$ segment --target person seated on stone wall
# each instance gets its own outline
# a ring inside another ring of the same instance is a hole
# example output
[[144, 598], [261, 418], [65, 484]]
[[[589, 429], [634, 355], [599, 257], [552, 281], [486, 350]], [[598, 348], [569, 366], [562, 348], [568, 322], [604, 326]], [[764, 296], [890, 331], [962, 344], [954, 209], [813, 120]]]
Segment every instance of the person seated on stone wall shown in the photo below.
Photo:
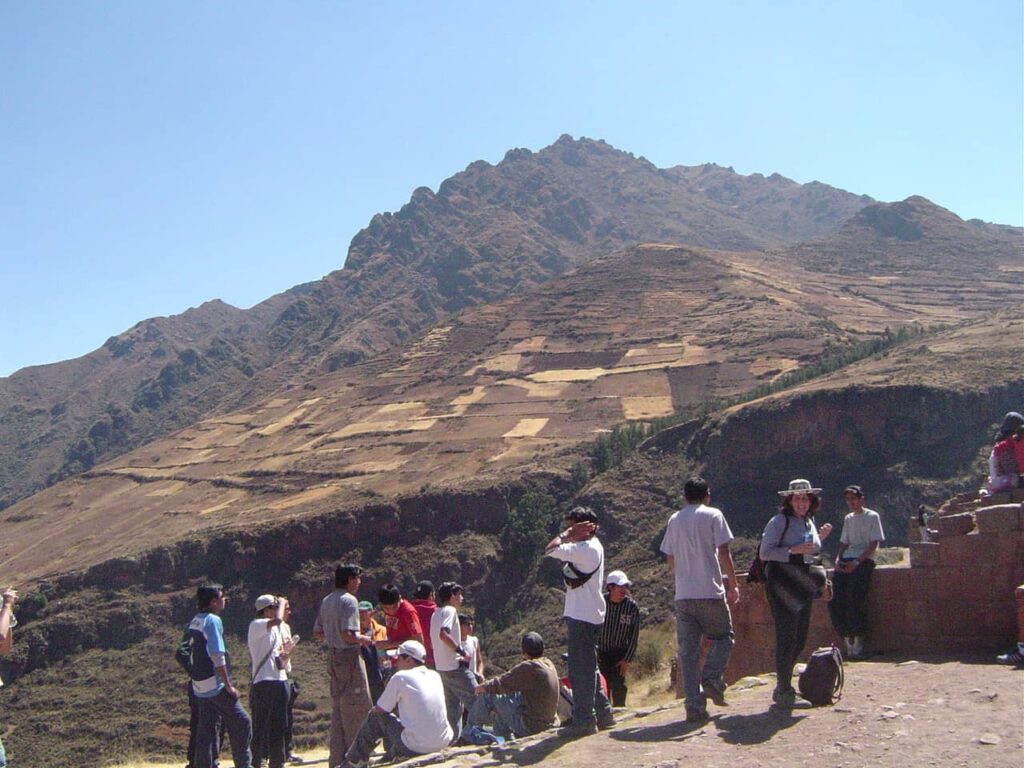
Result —
[[554, 664], [544, 656], [544, 640], [537, 632], [529, 632], [522, 637], [521, 647], [524, 660], [503, 675], [486, 681], [476, 687], [477, 698], [470, 711], [468, 722], [471, 730], [492, 724], [495, 735], [507, 738], [519, 738], [546, 730], [554, 724], [559, 694], [559, 680]]
[[989, 456], [989, 477], [985, 489], [990, 494], [1008, 491], [1020, 486], [1021, 474], [1024, 470], [1024, 417], [1020, 413], [1011, 411], [1005, 415], [996, 436], [996, 442]]
[[880, 515], [864, 506], [865, 496], [859, 485], [850, 485], [844, 489], [843, 496], [850, 511], [844, 519], [833, 577], [833, 596], [828, 606], [833, 627], [846, 640], [847, 658], [854, 659], [862, 658], [864, 651], [864, 639], [868, 629], [867, 598], [872, 572], [875, 566], [874, 554], [884, 537]]
[[451, 743], [453, 734], [448, 722], [443, 685], [439, 674], [425, 666], [426, 653], [423, 644], [410, 640], [400, 644], [394, 664], [395, 671], [377, 702], [365, 719], [339, 768], [365, 768], [378, 743], [383, 739], [386, 762], [439, 751]]

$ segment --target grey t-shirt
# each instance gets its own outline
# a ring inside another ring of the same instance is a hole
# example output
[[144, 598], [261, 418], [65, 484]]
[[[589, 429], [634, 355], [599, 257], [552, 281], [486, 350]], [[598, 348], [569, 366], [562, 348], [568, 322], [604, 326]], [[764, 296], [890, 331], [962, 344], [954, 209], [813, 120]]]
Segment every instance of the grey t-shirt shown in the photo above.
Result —
[[884, 537], [880, 517], [877, 512], [863, 507], [861, 514], [849, 513], [845, 516], [840, 542], [849, 545], [842, 555], [843, 559], [860, 557], [866, 550], [872, 541], [883, 541]]
[[314, 632], [322, 631], [326, 642], [331, 649], [339, 650], [358, 649], [360, 644], [350, 642], [346, 631], [359, 631], [359, 619], [358, 602], [354, 596], [345, 590], [335, 589], [322, 600], [314, 627]]
[[675, 600], [722, 598], [725, 594], [722, 574], [717, 554], [718, 547], [731, 541], [733, 537], [724, 516], [719, 509], [701, 504], [692, 504], [684, 507], [671, 516], [661, 546], [661, 552], [674, 558], [675, 586]]

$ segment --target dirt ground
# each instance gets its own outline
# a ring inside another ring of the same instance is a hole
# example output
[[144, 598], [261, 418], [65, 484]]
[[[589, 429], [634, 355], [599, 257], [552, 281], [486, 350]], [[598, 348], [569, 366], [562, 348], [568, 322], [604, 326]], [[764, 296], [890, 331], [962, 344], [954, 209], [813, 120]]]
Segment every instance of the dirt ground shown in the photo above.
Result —
[[[789, 711], [770, 708], [773, 677], [746, 678], [728, 691], [730, 706], [719, 709], [710, 704], [711, 720], [698, 726], [684, 724], [682, 703], [673, 702], [665, 707], [620, 713], [620, 723], [614, 729], [574, 741], [563, 740], [551, 733], [481, 753], [449, 752], [446, 760], [437, 755], [402, 763], [406, 767], [430, 765], [439, 768], [488, 768], [541, 765], [557, 768], [675, 768], [693, 764], [706, 768], [763, 768], [767, 766], [847, 768], [862, 766], [970, 766], [974, 768], [1018, 768], [1024, 764], [1024, 671], [997, 665], [988, 656], [958, 661], [922, 658], [848, 663], [843, 699], [834, 707], [820, 708], [799, 707]], [[322, 751], [306, 752], [307, 765], [325, 766], [327, 762]], [[151, 763], [138, 763], [139, 768], [150, 768]]]

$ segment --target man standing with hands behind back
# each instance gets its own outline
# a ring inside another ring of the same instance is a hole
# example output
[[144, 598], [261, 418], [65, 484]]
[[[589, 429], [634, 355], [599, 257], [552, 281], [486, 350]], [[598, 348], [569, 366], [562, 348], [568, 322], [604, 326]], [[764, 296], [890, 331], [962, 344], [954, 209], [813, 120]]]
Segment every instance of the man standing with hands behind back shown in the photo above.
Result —
[[859, 485], [850, 485], [842, 493], [851, 513], [845, 515], [833, 578], [833, 599], [828, 603], [834, 629], [845, 638], [848, 658], [857, 659], [864, 655], [864, 637], [868, 630], [866, 604], [871, 575], [875, 566], [874, 553], [884, 537], [879, 513], [864, 507], [865, 496]]
[[[684, 488], [686, 505], [670, 517], [661, 547], [674, 574], [680, 668], [684, 680], [686, 722], [699, 722], [708, 719], [706, 704], [708, 698], [721, 707], [726, 705], [724, 675], [734, 642], [729, 605], [738, 603], [739, 595], [729, 544], [733, 537], [721, 510], [708, 505], [711, 499], [709, 485], [701, 477], [687, 479]], [[698, 677], [698, 666], [701, 643], [705, 636], [712, 642], [701, 673]]]

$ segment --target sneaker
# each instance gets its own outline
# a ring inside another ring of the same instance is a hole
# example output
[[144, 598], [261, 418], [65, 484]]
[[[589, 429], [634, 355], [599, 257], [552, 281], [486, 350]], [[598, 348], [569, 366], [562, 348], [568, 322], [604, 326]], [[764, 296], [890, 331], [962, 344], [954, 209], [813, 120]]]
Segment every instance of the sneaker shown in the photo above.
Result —
[[569, 739], [575, 739], [595, 734], [598, 730], [596, 722], [592, 721], [590, 723], [577, 725], [576, 723], [570, 723], [557, 730], [557, 735], [562, 738]]
[[610, 716], [603, 718], [598, 718], [597, 722], [597, 726], [599, 730], [608, 730], [613, 729], [616, 723], [614, 717]]
[[686, 707], [686, 713], [685, 722], [690, 723], [699, 723], [709, 720], [709, 714], [706, 709], [701, 709]]
[[1024, 654], [1019, 647], [1014, 650], [996, 657], [996, 661], [1001, 664], [1019, 666], [1024, 665]]
[[716, 705], [722, 707], [728, 706], [725, 694], [726, 686], [724, 682], [714, 681], [709, 680], [702, 682], [702, 688], [707, 697]]
[[864, 653], [864, 638], [860, 636], [851, 637], [852, 643], [848, 646], [849, 658], [854, 659], [858, 659], [862, 657]]
[[286, 757], [286, 761], [293, 764], [304, 764], [304, 759], [292, 753], [289, 753]]
[[790, 688], [786, 690], [775, 689], [773, 693], [773, 703], [781, 707], [788, 708], [794, 707], [796, 700], [796, 693], [794, 689]]
[[346, 759], [336, 768], [369, 768], [369, 762], [358, 761], [354, 761]]

